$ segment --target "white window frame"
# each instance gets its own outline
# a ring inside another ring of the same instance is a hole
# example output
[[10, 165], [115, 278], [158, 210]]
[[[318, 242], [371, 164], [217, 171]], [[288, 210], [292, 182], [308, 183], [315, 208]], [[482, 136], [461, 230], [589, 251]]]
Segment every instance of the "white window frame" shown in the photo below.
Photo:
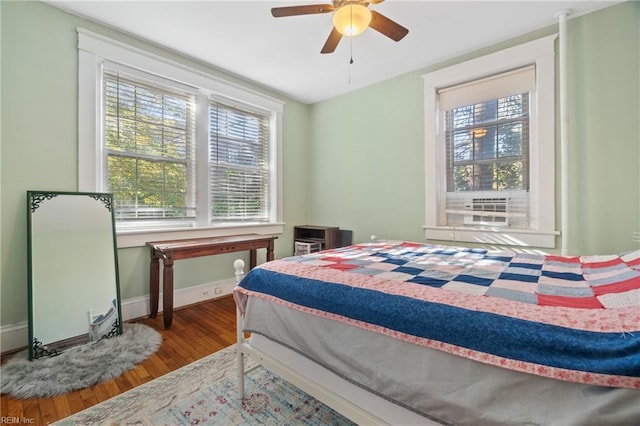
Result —
[[[458, 241], [500, 245], [555, 248], [558, 233], [555, 229], [555, 43], [557, 33], [536, 40], [428, 73], [423, 75], [424, 83], [425, 133], [425, 237], [430, 240]], [[443, 220], [446, 185], [444, 141], [437, 93], [439, 89], [477, 80], [535, 63], [536, 73], [536, 91], [530, 95], [531, 106], [530, 140], [530, 228], [523, 229], [464, 226], [447, 226]]]
[[[206, 188], [198, 188], [198, 220], [191, 227], [150, 229], [129, 229], [117, 228], [117, 247], [129, 247], [144, 246], [147, 241], [202, 237], [213, 237], [246, 234], [280, 234], [284, 231], [282, 191], [282, 136], [284, 103], [277, 99], [199, 71], [184, 65], [78, 27], [78, 38], [78, 191], [108, 192], [105, 170], [102, 112], [102, 70], [105, 61], [119, 64], [180, 83], [193, 88], [198, 92], [196, 114], [208, 115], [207, 108], [198, 108], [200, 104], [208, 105], [208, 100], [213, 97], [225, 98], [258, 109], [271, 112], [271, 124], [272, 140], [270, 156], [272, 176], [271, 180], [270, 223], [227, 223], [212, 225], [209, 219], [209, 195]], [[208, 145], [208, 131], [206, 120], [196, 120], [196, 144]], [[204, 148], [196, 161], [206, 165], [208, 150]], [[197, 173], [207, 173], [206, 167], [198, 167]]]

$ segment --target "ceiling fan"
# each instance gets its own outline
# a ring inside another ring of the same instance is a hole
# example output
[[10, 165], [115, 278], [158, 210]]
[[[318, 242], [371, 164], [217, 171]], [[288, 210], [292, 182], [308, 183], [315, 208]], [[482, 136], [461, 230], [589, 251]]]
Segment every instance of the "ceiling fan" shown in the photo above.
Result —
[[278, 7], [271, 8], [271, 12], [274, 17], [282, 17], [325, 13], [334, 12], [333, 19], [333, 28], [321, 51], [324, 54], [334, 52], [343, 35], [348, 36], [355, 36], [361, 33], [369, 27], [397, 42], [406, 36], [409, 30], [394, 21], [375, 11], [368, 8], [369, 4], [378, 4], [385, 0], [333, 0], [332, 4], [318, 4]]

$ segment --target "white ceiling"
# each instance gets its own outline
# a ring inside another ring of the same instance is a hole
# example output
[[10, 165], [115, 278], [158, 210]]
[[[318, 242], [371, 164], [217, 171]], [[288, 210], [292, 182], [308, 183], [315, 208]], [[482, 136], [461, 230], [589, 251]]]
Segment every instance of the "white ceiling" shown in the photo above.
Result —
[[[409, 34], [397, 43], [371, 29], [354, 38], [343, 37], [334, 54], [319, 54], [332, 26], [331, 13], [277, 18], [271, 17], [270, 8], [281, 6], [330, 3], [322, 0], [294, 0], [177, 1], [153, 0], [137, 1], [113, 0], [42, 0], [49, 4], [189, 56], [220, 69], [225, 70], [306, 103], [314, 103], [467, 53], [557, 23], [556, 14], [564, 10], [571, 10], [570, 19], [620, 2], [616, 1], [428, 1], [390, 0], [369, 6], [409, 29]], [[354, 63], [350, 65], [351, 50]]]

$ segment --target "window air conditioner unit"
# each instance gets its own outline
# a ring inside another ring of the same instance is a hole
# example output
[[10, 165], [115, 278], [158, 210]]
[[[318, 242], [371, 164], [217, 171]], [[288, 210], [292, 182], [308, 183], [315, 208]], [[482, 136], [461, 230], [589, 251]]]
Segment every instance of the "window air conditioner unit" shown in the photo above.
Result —
[[464, 225], [470, 225], [497, 226], [509, 226], [509, 221], [507, 215], [509, 211], [509, 198], [473, 198], [465, 202], [465, 210], [468, 210], [470, 214], [464, 214]]

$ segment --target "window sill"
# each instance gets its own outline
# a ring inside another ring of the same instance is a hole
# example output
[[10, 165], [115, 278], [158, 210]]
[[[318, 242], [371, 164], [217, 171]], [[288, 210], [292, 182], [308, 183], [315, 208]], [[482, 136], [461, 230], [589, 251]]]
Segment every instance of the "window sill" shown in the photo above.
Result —
[[250, 234], [274, 235], [284, 233], [284, 223], [270, 223], [268, 224], [228, 224], [215, 226], [204, 228], [191, 228], [143, 230], [121, 230], [117, 231], [117, 247], [122, 248], [141, 247], [145, 246], [147, 242], [191, 238], [218, 237], [232, 236]]
[[490, 244], [503, 246], [522, 247], [531, 247], [552, 248], [556, 248], [556, 236], [560, 234], [558, 231], [546, 231], [504, 228], [461, 227], [441, 226], [434, 227], [424, 226], [426, 239], [433, 240], [439, 240], [461, 242], [470, 242], [480, 244]]

